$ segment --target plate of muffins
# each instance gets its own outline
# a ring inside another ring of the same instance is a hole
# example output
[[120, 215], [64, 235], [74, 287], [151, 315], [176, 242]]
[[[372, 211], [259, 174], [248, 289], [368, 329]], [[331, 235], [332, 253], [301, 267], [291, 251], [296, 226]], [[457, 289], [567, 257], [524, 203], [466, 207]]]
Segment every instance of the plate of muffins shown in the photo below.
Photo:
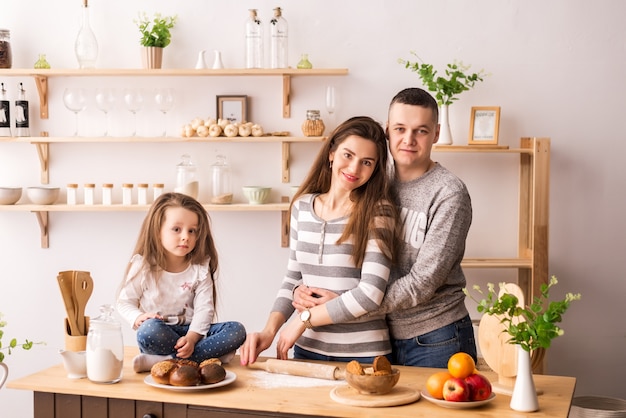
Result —
[[224, 369], [219, 359], [215, 358], [206, 360], [199, 364], [190, 360], [178, 359], [169, 359], [157, 363], [152, 367], [149, 375], [145, 377], [144, 383], [154, 387], [175, 391], [194, 391], [203, 390], [225, 386], [235, 381], [236, 377], [235, 373]]

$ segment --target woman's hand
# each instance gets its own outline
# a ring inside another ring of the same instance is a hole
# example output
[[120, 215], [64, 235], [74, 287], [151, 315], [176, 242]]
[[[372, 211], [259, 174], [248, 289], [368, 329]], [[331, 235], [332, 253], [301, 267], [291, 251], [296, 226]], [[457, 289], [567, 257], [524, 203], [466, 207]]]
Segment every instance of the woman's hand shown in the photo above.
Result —
[[303, 323], [297, 318], [293, 318], [284, 328], [279, 334], [276, 348], [277, 352], [277, 358], [285, 360], [288, 359], [288, 351], [292, 348], [299, 337], [303, 334], [305, 327]]
[[151, 313], [144, 313], [138, 316], [136, 320], [135, 319], [134, 328], [136, 329], [144, 322], [149, 319], [161, 319], [162, 321], [163, 317], [157, 312], [153, 312]]
[[247, 365], [253, 363], [257, 360], [259, 354], [271, 346], [274, 336], [275, 335], [265, 330], [261, 332], [249, 333], [244, 343], [240, 348], [240, 361], [241, 365]]
[[299, 313], [308, 308], [323, 304], [339, 296], [338, 294], [326, 289], [311, 287], [302, 284], [295, 289], [292, 305]]

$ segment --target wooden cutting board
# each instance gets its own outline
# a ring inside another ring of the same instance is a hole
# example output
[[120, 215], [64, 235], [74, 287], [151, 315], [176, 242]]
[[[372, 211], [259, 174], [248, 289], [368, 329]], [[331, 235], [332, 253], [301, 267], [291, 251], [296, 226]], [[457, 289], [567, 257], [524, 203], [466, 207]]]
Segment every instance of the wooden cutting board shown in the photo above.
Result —
[[330, 391], [330, 398], [339, 403], [353, 406], [370, 407], [382, 407], [402, 405], [412, 403], [420, 399], [420, 393], [416, 390], [408, 387], [400, 386], [394, 387], [391, 392], [381, 395], [366, 395], [361, 393], [349, 386], [337, 386]]

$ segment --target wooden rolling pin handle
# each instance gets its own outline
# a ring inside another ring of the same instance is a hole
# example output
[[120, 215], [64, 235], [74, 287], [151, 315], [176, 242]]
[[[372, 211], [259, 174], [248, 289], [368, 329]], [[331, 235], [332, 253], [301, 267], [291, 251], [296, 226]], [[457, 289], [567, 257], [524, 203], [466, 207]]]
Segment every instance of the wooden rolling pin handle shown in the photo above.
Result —
[[256, 369], [264, 370], [268, 372], [273, 373], [316, 378], [331, 380], [343, 379], [343, 373], [335, 366], [313, 363], [287, 360], [269, 359], [267, 361], [250, 364], [249, 367]]

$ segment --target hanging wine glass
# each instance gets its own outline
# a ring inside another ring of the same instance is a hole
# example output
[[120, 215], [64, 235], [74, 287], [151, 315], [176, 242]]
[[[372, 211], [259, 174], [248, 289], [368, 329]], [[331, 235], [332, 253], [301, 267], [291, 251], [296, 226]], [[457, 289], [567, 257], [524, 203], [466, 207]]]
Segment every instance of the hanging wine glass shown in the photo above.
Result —
[[143, 95], [141, 89], [133, 88], [125, 89], [123, 97], [126, 107], [133, 115], [133, 131], [131, 136], [136, 136], [137, 124], [137, 112], [141, 110], [143, 106]]
[[326, 89], [326, 109], [330, 116], [332, 116], [336, 109], [336, 91], [334, 86], [327, 86]]
[[110, 88], [97, 88], [95, 97], [98, 109], [102, 111], [105, 115], [105, 121], [104, 136], [108, 136], [108, 128], [109, 124], [108, 117], [109, 112], [114, 108], [115, 100], [115, 90]]
[[155, 94], [154, 99], [157, 105], [158, 110], [163, 113], [163, 131], [162, 136], [165, 137], [167, 133], [167, 112], [173, 108], [175, 100], [174, 91], [172, 88], [157, 88]]
[[86, 96], [84, 88], [66, 88], [63, 95], [63, 102], [67, 109], [75, 113], [75, 131], [73, 136], [78, 136], [78, 114], [86, 108]]

